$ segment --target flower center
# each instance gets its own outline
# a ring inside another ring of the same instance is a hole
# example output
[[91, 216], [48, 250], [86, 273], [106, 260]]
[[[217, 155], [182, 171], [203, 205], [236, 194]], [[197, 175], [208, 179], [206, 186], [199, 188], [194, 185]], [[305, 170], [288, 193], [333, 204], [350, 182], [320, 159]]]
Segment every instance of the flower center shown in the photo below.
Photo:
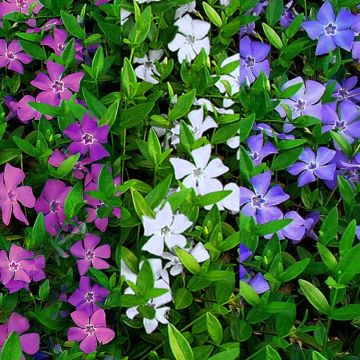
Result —
[[335, 127], [340, 131], [345, 131], [347, 127], [345, 121], [341, 120], [335, 122]]
[[306, 107], [306, 101], [302, 99], [298, 99], [295, 105], [296, 110], [300, 111], [304, 111]]
[[83, 142], [85, 145], [92, 144], [93, 142], [93, 136], [91, 134], [85, 133], [82, 138]]
[[252, 160], [255, 160], [259, 158], [259, 154], [256, 152], [253, 153], [249, 155], [254, 159]]
[[342, 100], [343, 99], [348, 96], [348, 90], [343, 88], [340, 88], [338, 91], [338, 99]]
[[151, 61], [145, 61], [145, 63], [144, 64], [147, 69], [152, 69], [153, 65], [153, 62]]
[[17, 7], [22, 9], [26, 7], [27, 7], [27, 0], [16, 0], [16, 5]]
[[351, 181], [352, 182], [353, 182], [357, 183], [359, 180], [359, 174], [357, 170], [347, 170], [344, 175], [344, 177]]
[[10, 271], [15, 272], [19, 270], [20, 268], [20, 264], [16, 262], [14, 260], [10, 262], [8, 266]]
[[167, 226], [166, 226], [162, 228], [161, 229], [160, 231], [162, 236], [167, 236], [170, 232], [170, 228]]
[[51, 86], [52, 90], [53, 88], [54, 93], [59, 93], [64, 91], [64, 84], [60, 81], [56, 80], [56, 82], [55, 80]]
[[189, 45], [190, 44], [194, 44], [196, 40], [195, 36], [191, 34], [189, 34], [186, 38], [186, 39]]
[[250, 68], [250, 67], [254, 67], [255, 65], [255, 58], [251, 56], [247, 56], [244, 61], [245, 65]]
[[95, 334], [96, 330], [94, 326], [90, 324], [88, 325], [86, 325], [84, 331], [88, 336], [91, 336]]
[[8, 51], [5, 53], [6, 58], [11, 61], [11, 60], [15, 60], [16, 59], [16, 55], [12, 52]]
[[328, 25], [324, 27], [325, 33], [328, 36], [335, 35], [337, 27], [335, 24], [329, 23]]
[[308, 169], [311, 170], [313, 170], [317, 168], [317, 164], [314, 162], [310, 162], [308, 165]]
[[60, 202], [58, 201], [54, 201], [56, 200], [52, 201], [49, 205], [49, 208], [51, 212], [58, 212], [60, 209]]
[[11, 189], [8, 193], [8, 198], [10, 202], [16, 202], [16, 197], [17, 199], [16, 193], [12, 190]]
[[66, 45], [61, 43], [57, 45], [57, 47], [59, 51], [63, 51], [65, 47], [65, 46]]
[[198, 168], [194, 170], [193, 173], [195, 178], [201, 178], [204, 173], [202, 169], [200, 168]]
[[85, 255], [85, 258], [90, 261], [91, 259], [92, 261], [95, 257], [95, 252], [91, 250], [88, 250]]
[[88, 292], [87, 292], [85, 296], [85, 300], [87, 303], [91, 303], [94, 302], [95, 298], [94, 296], [94, 292], [90, 291]]
[[252, 198], [252, 201], [253, 207], [262, 208], [262, 207], [265, 203], [265, 199], [263, 199], [261, 195], [257, 195]]

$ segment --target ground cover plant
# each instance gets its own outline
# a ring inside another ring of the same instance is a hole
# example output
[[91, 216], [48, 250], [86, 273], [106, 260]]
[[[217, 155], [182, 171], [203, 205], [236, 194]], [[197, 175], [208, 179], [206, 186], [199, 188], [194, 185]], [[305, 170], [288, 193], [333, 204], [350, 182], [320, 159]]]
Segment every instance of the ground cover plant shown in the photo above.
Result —
[[240, 244], [239, 135], [240, 106], [239, 95], [239, 30], [252, 16], [239, 17], [240, 1], [138, 0], [57, 1], [51, 0], [5, 0], [0, 3], [0, 277], [0, 360], [41, 359], [214, 359], [239, 359], [244, 322], [242, 315], [248, 296], [241, 299], [239, 288], [239, 255], [246, 244]]

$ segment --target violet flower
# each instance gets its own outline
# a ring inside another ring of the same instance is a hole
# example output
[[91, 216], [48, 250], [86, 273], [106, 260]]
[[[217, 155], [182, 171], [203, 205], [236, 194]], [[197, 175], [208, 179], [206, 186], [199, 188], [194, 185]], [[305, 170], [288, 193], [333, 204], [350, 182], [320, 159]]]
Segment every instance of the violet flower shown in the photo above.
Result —
[[79, 284], [79, 288], [69, 297], [68, 302], [74, 306], [75, 306], [77, 310], [85, 311], [89, 316], [93, 314], [96, 310], [100, 309], [95, 302], [103, 303], [105, 299], [108, 295], [108, 290], [101, 286], [97, 284], [91, 285], [90, 278], [85, 276], [81, 276]]
[[260, 74], [262, 71], [268, 78], [270, 73], [270, 67], [269, 62], [266, 58], [270, 50], [270, 46], [266, 44], [256, 41], [251, 41], [248, 36], [244, 36], [240, 41], [240, 75], [239, 79], [240, 85], [244, 83], [250, 84], [254, 82], [255, 80]]
[[32, 4], [36, 4], [33, 9], [33, 13], [36, 14], [40, 11], [43, 6], [40, 2], [39, 0], [21, 0], [23, 1], [15, 0], [3, 0], [1, 4], [1, 11], [3, 16], [8, 14], [11, 13], [16, 12], [21, 13], [27, 15], [29, 14], [29, 9], [35, 5]]
[[360, 88], [356, 87], [358, 80], [357, 76], [353, 76], [346, 79], [342, 80], [341, 84], [334, 80], [330, 80], [329, 84], [330, 83], [335, 83], [334, 94], [333, 92], [332, 97], [336, 98], [338, 102], [344, 102], [342, 101], [356, 103], [360, 102]]
[[354, 38], [354, 32], [350, 29], [357, 19], [348, 9], [340, 9], [338, 16], [336, 17], [332, 6], [330, 2], [326, 1], [319, 10], [316, 16], [317, 20], [306, 21], [301, 24], [312, 40], [318, 39], [315, 55], [322, 55], [334, 50], [339, 47], [345, 50], [350, 51], [352, 47]]
[[63, 65], [54, 62], [49, 59], [46, 64], [48, 73], [48, 76], [43, 73], [37, 74], [35, 79], [31, 81], [31, 85], [43, 91], [41, 91], [37, 98], [40, 102], [55, 106], [59, 106], [62, 100], [68, 100], [72, 97], [72, 92], [79, 92], [80, 82], [85, 73], [81, 72], [77, 72], [63, 77], [63, 73], [65, 69]]
[[67, 334], [69, 341], [73, 341], [80, 342], [80, 348], [83, 352], [87, 354], [91, 353], [95, 351], [97, 347], [97, 343], [106, 344], [110, 342], [115, 336], [115, 332], [107, 327], [106, 322], [106, 316], [104, 310], [99, 309], [89, 317], [87, 313], [83, 311], [75, 311], [70, 314], [73, 320], [77, 327], [71, 327]]
[[46, 119], [51, 119], [52, 117], [48, 115], [44, 115], [39, 112], [27, 104], [30, 102], [35, 102], [40, 103], [38, 96], [36, 99], [30, 95], [25, 95], [17, 104], [17, 117], [19, 118], [21, 122], [26, 123], [31, 120], [40, 120], [41, 116], [45, 116]]
[[335, 151], [321, 146], [318, 150], [316, 155], [310, 148], [305, 148], [299, 157], [300, 161], [293, 164], [289, 166], [288, 170], [290, 174], [295, 175], [301, 174], [300, 175], [297, 182], [299, 187], [301, 187], [307, 184], [316, 180], [316, 177], [325, 180], [332, 180], [335, 172], [336, 166], [335, 164], [327, 164], [332, 160], [335, 155]]
[[87, 233], [84, 238], [84, 242], [81, 240], [75, 243], [70, 249], [71, 254], [79, 259], [77, 262], [78, 269], [80, 275], [85, 275], [91, 265], [97, 269], [107, 269], [111, 266], [107, 262], [102, 259], [110, 258], [111, 251], [110, 246], [107, 244], [96, 247], [100, 241], [100, 237], [93, 234]]
[[[358, 64], [360, 61], [360, 41], [357, 41], [355, 37], [354, 40], [352, 51], [352, 57], [353, 59], [358, 60]], [[353, 22], [352, 29], [354, 32], [354, 36], [358, 37], [360, 34], [360, 16], [359, 12], [356, 16], [356, 20], [357, 19], [354, 23]]]
[[254, 192], [241, 186], [240, 189], [240, 207], [242, 207], [243, 205], [242, 212], [245, 216], [251, 216], [255, 218], [258, 223], [264, 223], [275, 220], [281, 217], [282, 214], [279, 208], [275, 206], [289, 199], [289, 195], [285, 193], [279, 185], [274, 186], [269, 189], [271, 180], [271, 172], [269, 171], [264, 172], [264, 173], [254, 176], [249, 180], [253, 187]]
[[36, 19], [32, 18], [25, 23], [30, 27], [26, 30], [26, 33], [38, 33], [43, 31], [45, 32], [49, 30], [53, 27], [55, 26], [59, 26], [63, 25], [62, 21], [59, 19], [54, 18], [49, 20], [43, 25], [40, 27], [36, 27]]
[[24, 74], [24, 69], [22, 64], [28, 64], [32, 61], [32, 57], [24, 52], [20, 44], [17, 40], [12, 40], [8, 46], [5, 40], [0, 39], [0, 67], [6, 67], [10, 70], [14, 71], [20, 74]]
[[[0, 325], [0, 352], [1, 352], [5, 342], [10, 334], [13, 332], [15, 332], [20, 335], [19, 337], [21, 349], [24, 353], [30, 355], [34, 355], [39, 349], [40, 336], [36, 333], [29, 333], [23, 334], [31, 327], [27, 319], [21, 315], [15, 312], [12, 312], [6, 324]], [[24, 355], [22, 355], [22, 359], [25, 359]]]
[[35, 204], [35, 209], [37, 213], [41, 212], [44, 214], [45, 222], [45, 226], [50, 235], [55, 236], [59, 230], [64, 226], [65, 220], [64, 203], [68, 193], [71, 189], [71, 187], [65, 185], [65, 183], [59, 180], [49, 179], [46, 183], [39, 198], [37, 200]]
[[268, 141], [264, 144], [263, 134], [257, 134], [259, 135], [254, 135], [249, 137], [247, 141], [247, 144], [250, 150], [249, 152], [248, 152], [253, 161], [255, 165], [260, 165], [263, 159], [269, 155], [278, 153], [278, 151], [274, 145], [270, 142]]
[[90, 156], [90, 160], [93, 162], [101, 159], [110, 155], [108, 151], [101, 145], [107, 143], [107, 139], [109, 130], [110, 129], [108, 125], [98, 127], [97, 121], [92, 118], [86, 113], [83, 118], [81, 123], [75, 123], [71, 124], [63, 131], [73, 142], [69, 145], [68, 150], [71, 154], [81, 153], [79, 154], [84, 155], [89, 152]]
[[279, 20], [280, 24], [283, 28], [288, 28], [292, 22], [295, 18], [295, 15], [296, 13], [294, 9], [292, 9], [293, 5], [293, 0], [291, 0], [284, 6], [284, 10], [282, 15]]
[[14, 167], [8, 163], [6, 163], [4, 172], [0, 174], [0, 207], [2, 211], [2, 219], [5, 225], [9, 225], [12, 213], [14, 214], [15, 218], [21, 221], [27, 225], [29, 225], [29, 223], [20, 207], [19, 202], [25, 207], [29, 208], [33, 208], [35, 204], [35, 198], [32, 192], [32, 188], [28, 186], [18, 186], [25, 178], [24, 172], [20, 169]]
[[7, 121], [15, 117], [16, 117], [17, 113], [18, 104], [16, 100], [13, 96], [4, 96], [3, 99], [4, 103], [8, 108], [11, 111], [7, 114], [6, 119]]

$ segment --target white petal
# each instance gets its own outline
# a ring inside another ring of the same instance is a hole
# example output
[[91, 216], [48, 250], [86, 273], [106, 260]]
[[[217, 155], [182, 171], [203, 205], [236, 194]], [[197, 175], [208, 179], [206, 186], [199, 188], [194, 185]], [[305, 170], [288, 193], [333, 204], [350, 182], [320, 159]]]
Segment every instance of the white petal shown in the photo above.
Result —
[[174, 168], [175, 174], [175, 178], [177, 179], [181, 179], [186, 176], [192, 173], [196, 168], [193, 164], [186, 160], [177, 158], [172, 158], [171, 157], [170, 162]]
[[191, 111], [188, 115], [188, 117], [193, 127], [195, 127], [200, 128], [203, 122], [204, 114], [202, 106], [200, 109]]
[[177, 26], [178, 26], [178, 31], [183, 34], [186, 35], [193, 34], [193, 21], [190, 15], [186, 14], [185, 16], [177, 20], [174, 25]]
[[209, 31], [210, 29], [210, 23], [195, 19], [195, 20], [192, 21], [192, 25], [195, 32], [196, 39], [201, 39], [205, 37]]
[[222, 185], [220, 181], [216, 179], [204, 179], [200, 181], [199, 182], [198, 190], [199, 194], [204, 195], [212, 192], [219, 191], [219, 183], [222, 188]]
[[173, 276], [176, 276], [180, 274], [181, 272], [182, 274], [183, 268], [182, 264], [176, 264], [178, 265], [174, 265], [170, 270], [170, 274]]
[[189, 175], [183, 180], [183, 185], [187, 188], [193, 188], [197, 194], [197, 185], [196, 180], [193, 175], [193, 174]]
[[222, 200], [221, 203], [225, 208], [234, 212], [239, 212], [240, 206], [240, 189], [238, 185], [234, 183], [228, 183], [224, 188], [224, 190], [232, 190], [232, 193]]
[[163, 324], [168, 324], [168, 321], [165, 316], [166, 315], [169, 310], [170, 312], [170, 307], [163, 307], [161, 308], [157, 308], [156, 310], [156, 314], [155, 316], [158, 321]]
[[184, 60], [187, 60], [189, 62], [190, 62], [196, 57], [196, 53], [191, 45], [184, 43], [180, 48], [178, 52], [178, 59], [181, 64]]
[[126, 281], [127, 280], [128, 280], [134, 283], [136, 283], [137, 275], [133, 272], [130, 269], [122, 259], [121, 260], [120, 275], [124, 276]]
[[159, 234], [155, 234], [143, 245], [142, 249], [143, 251], [147, 251], [152, 254], [160, 256], [162, 254], [164, 247], [164, 237]]
[[199, 263], [209, 259], [209, 254], [205, 247], [204, 247], [202, 243], [198, 242], [196, 245], [190, 252]]
[[172, 233], [176, 234], [180, 234], [190, 227], [193, 224], [185, 215], [181, 214], [176, 214], [178, 215], [174, 215], [174, 219], [173, 222], [170, 227]]
[[210, 161], [210, 162], [206, 168], [204, 169], [206, 173], [206, 177], [209, 178], [214, 178], [219, 176], [229, 171], [229, 168], [222, 163], [221, 159], [217, 158]]
[[205, 169], [205, 168], [209, 161], [211, 153], [211, 146], [212, 145], [208, 144], [204, 146], [199, 148], [192, 151], [191, 154], [194, 160], [195, 164], [197, 168]]
[[150, 50], [149, 53], [149, 60], [153, 62], [156, 60], [158, 60], [163, 56], [164, 52], [162, 49], [158, 49], [160, 50]]
[[147, 334], [151, 334], [157, 327], [158, 325], [158, 321], [155, 319], [150, 319], [144, 318], [143, 320], [143, 324], [146, 332]]
[[168, 48], [172, 51], [174, 52], [183, 47], [186, 42], [186, 39], [184, 35], [177, 33], [173, 40], [168, 44]]
[[171, 250], [176, 246], [180, 247], [181, 248], [185, 247], [186, 243], [186, 239], [183, 235], [173, 234], [169, 234], [169, 235], [165, 237], [165, 242], [169, 249]]
[[240, 136], [235, 136], [231, 138], [225, 143], [230, 147], [230, 148], [235, 149], [239, 147], [240, 145]]
[[144, 234], [145, 236], [149, 236], [154, 234], [162, 228], [160, 227], [156, 219], [153, 219], [147, 216], [144, 216], [142, 217], [144, 229]]
[[136, 315], [140, 313], [137, 311], [137, 307], [131, 307], [126, 310], [126, 314], [129, 319], [133, 320]]
[[201, 51], [201, 49], [204, 49], [206, 54], [209, 55], [210, 51], [210, 41], [208, 37], [205, 38], [200, 40], [198, 40], [193, 44], [193, 48], [196, 54], [199, 54]]
[[171, 207], [171, 205], [167, 202], [166, 202], [163, 208], [157, 212], [156, 216], [156, 220], [160, 229], [166, 226], [170, 227], [173, 221], [173, 213]]

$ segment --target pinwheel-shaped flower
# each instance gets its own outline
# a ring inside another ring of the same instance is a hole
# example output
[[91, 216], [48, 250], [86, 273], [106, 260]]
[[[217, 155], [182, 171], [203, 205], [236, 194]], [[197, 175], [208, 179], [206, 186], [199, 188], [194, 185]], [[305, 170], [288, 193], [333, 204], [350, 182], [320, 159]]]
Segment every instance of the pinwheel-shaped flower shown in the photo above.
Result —
[[32, 57], [25, 53], [24, 53], [20, 43], [16, 40], [11, 41], [8, 47], [4, 39], [0, 39], [0, 67], [6, 67], [10, 70], [14, 71], [20, 74], [24, 74], [24, 69], [22, 64], [28, 64], [32, 61]]
[[138, 78], [139, 78], [147, 82], [149, 82], [153, 84], [157, 84], [159, 82], [152, 76], [154, 75], [158, 76], [160, 75], [156, 68], [155, 63], [155, 61], [160, 59], [163, 55], [164, 51], [160, 49], [161, 50], [150, 50], [148, 54], [141, 58], [134, 57], [134, 63], [137, 63], [142, 64], [135, 68], [135, 72]]

